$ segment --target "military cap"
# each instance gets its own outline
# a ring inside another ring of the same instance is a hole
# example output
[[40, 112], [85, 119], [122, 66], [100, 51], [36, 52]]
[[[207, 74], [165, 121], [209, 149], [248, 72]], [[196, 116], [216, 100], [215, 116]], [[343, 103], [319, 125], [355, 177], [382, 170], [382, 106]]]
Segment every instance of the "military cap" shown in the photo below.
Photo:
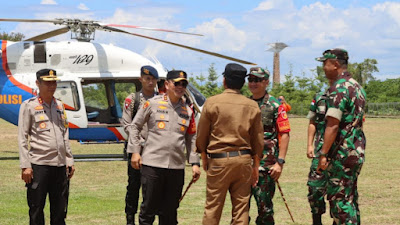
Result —
[[261, 78], [265, 78], [267, 81], [269, 78], [270, 74], [268, 70], [264, 70], [263, 68], [259, 67], [252, 67], [252, 69], [251, 67], [248, 75], [250, 76], [251, 75]]
[[37, 80], [42, 79], [44, 81], [52, 81], [61, 80], [57, 77], [56, 72], [56, 71], [52, 69], [42, 69], [36, 72], [36, 74]]
[[141, 67], [141, 76], [144, 75], [148, 75], [152, 76], [158, 80], [159, 78], [157, 70], [154, 67], [147, 65]]
[[323, 52], [323, 56], [321, 57], [316, 58], [317, 61], [323, 62], [328, 59], [332, 59], [345, 60], [347, 61], [349, 58], [348, 53], [346, 50], [339, 48], [333, 48], [335, 49], [330, 49], [326, 50]]
[[234, 79], [232, 80], [239, 79], [245, 79], [246, 75], [247, 77], [247, 72], [246, 68], [238, 64], [234, 63], [230, 63], [226, 65], [225, 70], [223, 73], [224, 77], [228, 79]]
[[187, 76], [186, 72], [185, 72], [181, 70], [171, 70], [173, 71], [168, 71], [167, 76], [167, 80], [174, 80], [172, 81], [177, 82], [183, 80], [187, 81]]

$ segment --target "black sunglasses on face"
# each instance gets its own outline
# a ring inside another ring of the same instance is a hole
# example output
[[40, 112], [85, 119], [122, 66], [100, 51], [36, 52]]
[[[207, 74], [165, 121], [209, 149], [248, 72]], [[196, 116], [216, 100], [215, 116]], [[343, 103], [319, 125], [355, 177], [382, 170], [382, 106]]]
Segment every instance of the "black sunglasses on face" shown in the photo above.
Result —
[[248, 77], [248, 82], [257, 82], [255, 83], [261, 82], [265, 79], [264, 78], [256, 77]]
[[181, 86], [184, 88], [186, 88], [188, 84], [188, 82], [184, 81], [177, 81], [179, 82], [174, 82], [174, 86], [176, 87]]

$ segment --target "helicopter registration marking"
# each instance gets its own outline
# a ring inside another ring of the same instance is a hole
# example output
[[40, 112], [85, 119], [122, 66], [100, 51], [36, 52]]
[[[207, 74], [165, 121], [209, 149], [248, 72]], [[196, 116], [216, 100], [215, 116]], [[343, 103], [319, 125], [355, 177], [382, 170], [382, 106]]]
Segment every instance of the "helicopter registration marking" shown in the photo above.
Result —
[[91, 63], [94, 57], [93, 55], [77, 55], [76, 58], [72, 64], [78, 64], [85, 63], [85, 65], [87, 65]]

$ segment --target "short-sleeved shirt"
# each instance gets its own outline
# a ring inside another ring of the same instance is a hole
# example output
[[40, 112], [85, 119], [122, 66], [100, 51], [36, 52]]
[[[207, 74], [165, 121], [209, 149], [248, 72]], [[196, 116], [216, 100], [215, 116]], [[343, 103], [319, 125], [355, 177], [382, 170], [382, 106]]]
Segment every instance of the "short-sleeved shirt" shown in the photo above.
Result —
[[322, 148], [323, 142], [323, 137], [326, 125], [325, 117], [327, 109], [327, 97], [325, 92], [320, 92], [315, 95], [310, 105], [310, 110], [307, 116], [308, 119], [313, 121], [316, 125], [316, 131], [314, 141], [314, 153], [316, 153]]
[[[364, 156], [366, 143], [366, 139], [362, 129], [363, 117], [365, 111], [366, 99], [366, 93], [359, 83], [354, 79], [351, 76], [348, 72], [345, 72], [340, 75], [338, 80], [327, 90], [327, 95], [328, 99], [327, 104], [327, 111], [326, 115], [337, 119], [340, 121], [339, 126], [339, 131], [335, 141], [331, 148], [331, 150], [335, 148], [337, 143], [344, 138], [337, 155], [334, 157], [341, 159], [346, 158], [352, 154], [357, 154], [362, 161], [364, 160]], [[346, 135], [351, 128], [352, 123], [357, 120], [358, 123], [350, 134]]]
[[74, 162], [69, 143], [69, 139], [68, 122], [63, 104], [60, 100], [53, 98], [50, 105], [46, 103], [38, 96], [24, 101], [21, 105], [19, 114], [18, 129], [18, 138], [20, 161], [20, 168], [31, 168], [31, 164], [54, 166], [71, 166]]
[[264, 167], [268, 167], [275, 164], [277, 158], [279, 154], [279, 144], [278, 137], [279, 133], [286, 133], [290, 132], [290, 126], [285, 109], [276, 98], [266, 93], [264, 97], [259, 99], [255, 99], [251, 98], [257, 102], [259, 106], [261, 111], [264, 136], [264, 145], [262, 157], [260, 162], [260, 166]]
[[231, 89], [227, 89], [221, 94], [208, 98], [203, 106], [198, 128], [198, 134], [196, 142], [197, 152], [205, 152], [210, 154], [233, 151], [246, 150], [250, 150], [252, 154], [261, 156], [263, 145], [263, 133], [261, 121], [261, 113], [257, 103], [241, 95], [239, 91]]
[[176, 104], [173, 105], [166, 94], [153, 97], [144, 103], [137, 113], [131, 125], [131, 132], [129, 137], [128, 152], [140, 153], [141, 147], [139, 134], [145, 124], [147, 124], [148, 130], [148, 135], [142, 151], [142, 161], [143, 165], [161, 168], [174, 169], [185, 169], [185, 146], [186, 148], [186, 155], [189, 163], [200, 163], [198, 155], [194, 152], [196, 135], [196, 126], [193, 111], [186, 102], [182, 99]]

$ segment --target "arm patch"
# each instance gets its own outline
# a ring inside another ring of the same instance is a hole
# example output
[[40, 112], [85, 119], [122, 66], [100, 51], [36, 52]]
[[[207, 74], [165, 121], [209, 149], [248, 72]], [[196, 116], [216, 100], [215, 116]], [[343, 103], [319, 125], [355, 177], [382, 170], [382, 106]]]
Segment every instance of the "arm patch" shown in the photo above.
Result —
[[277, 122], [276, 122], [279, 133], [286, 133], [290, 132], [290, 125], [286, 111], [283, 105], [280, 105], [278, 109], [278, 115]]

